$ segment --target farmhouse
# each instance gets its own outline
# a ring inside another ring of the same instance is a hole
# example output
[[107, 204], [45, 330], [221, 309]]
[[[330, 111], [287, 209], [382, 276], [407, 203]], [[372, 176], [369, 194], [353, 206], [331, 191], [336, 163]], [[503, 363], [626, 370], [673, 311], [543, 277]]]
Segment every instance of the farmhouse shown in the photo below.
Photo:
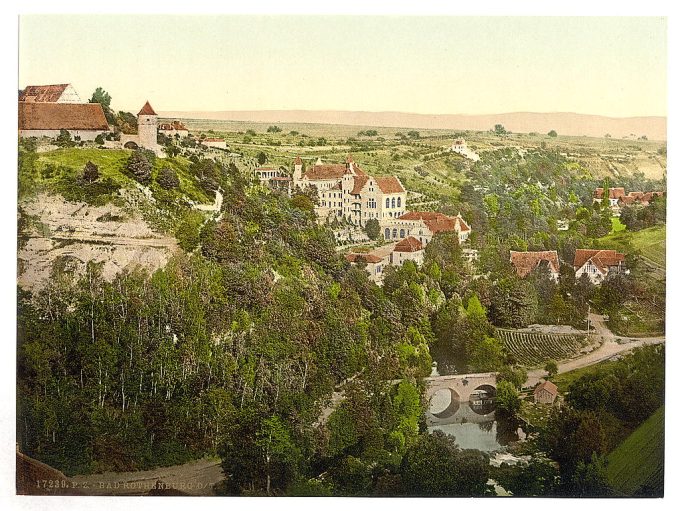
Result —
[[162, 157], [164, 156], [162, 149], [157, 143], [158, 123], [158, 116], [148, 101], [137, 114], [138, 126], [138, 134], [134, 135], [125, 134], [121, 135], [120, 145], [127, 149], [137, 149], [141, 147], [155, 152], [157, 156]]
[[173, 121], [174, 122], [160, 124], [158, 127], [158, 132], [169, 137], [178, 138], [184, 138], [189, 135], [189, 131], [184, 124], [177, 120]]
[[581, 249], [577, 249], [575, 253], [574, 264], [576, 280], [585, 274], [595, 284], [601, 283], [608, 275], [621, 273], [625, 272], [625, 255], [612, 250]]
[[[614, 215], [618, 216], [622, 207], [636, 204], [644, 206], [648, 206], [650, 202], [653, 198], [663, 196], [664, 191], [651, 191], [647, 192], [635, 191], [625, 194], [625, 188], [621, 187], [609, 188], [608, 195], [609, 205]], [[601, 203], [604, 199], [604, 188], [596, 188], [593, 194], [593, 203]]]
[[62, 129], [67, 130], [73, 138], [78, 138], [85, 141], [91, 141], [110, 130], [100, 103], [59, 103], [20, 101], [18, 105], [18, 122], [19, 136], [23, 138], [32, 137], [43, 137], [56, 138]]
[[549, 381], [545, 381], [536, 386], [534, 390], [534, 400], [536, 403], [549, 404], [553, 404], [558, 395], [558, 390], [557, 386], [553, 383]]
[[57, 84], [55, 85], [29, 85], [19, 93], [19, 102], [34, 103], [69, 103], [82, 104], [87, 102], [82, 101], [78, 94], [71, 84]]
[[349, 253], [345, 255], [346, 260], [353, 264], [366, 264], [365, 268], [369, 275], [370, 280], [378, 284], [382, 284], [383, 273], [386, 266], [390, 264], [390, 258], [391, 252], [394, 246], [392, 245], [388, 247], [380, 247], [380, 248], [368, 253]]
[[406, 191], [397, 177], [374, 177], [367, 174], [348, 156], [346, 164], [324, 164], [319, 160], [303, 174], [303, 164], [299, 155], [294, 161], [293, 185], [301, 188], [316, 187], [319, 197], [319, 205], [314, 208], [320, 220], [343, 217], [353, 224], [363, 226], [368, 220], [375, 219], [383, 226], [406, 211]]
[[[616, 207], [620, 198], [625, 196], [625, 188], [621, 187], [617, 187], [613, 188], [609, 188], [608, 193], [609, 207]], [[604, 199], [604, 188], [599, 187], [594, 190], [593, 201], [595, 203], [601, 203]]]
[[517, 274], [521, 279], [525, 277], [542, 265], [546, 266], [552, 279], [557, 281], [559, 277], [559, 260], [557, 252], [553, 251], [532, 251], [526, 252], [510, 251], [510, 260]]
[[459, 242], [461, 244], [467, 240], [471, 232], [471, 228], [467, 222], [463, 219], [460, 213], [455, 217], [450, 217], [441, 213], [435, 212], [410, 212], [402, 215], [385, 226], [383, 234], [386, 240], [395, 239], [403, 239], [409, 236], [415, 237], [425, 246], [430, 242], [434, 235], [440, 232], [457, 232]]

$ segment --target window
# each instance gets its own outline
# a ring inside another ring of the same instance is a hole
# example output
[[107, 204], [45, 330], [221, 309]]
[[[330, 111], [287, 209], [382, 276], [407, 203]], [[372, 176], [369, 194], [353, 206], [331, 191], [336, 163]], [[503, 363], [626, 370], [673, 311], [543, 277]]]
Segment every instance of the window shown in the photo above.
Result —
[[397, 230], [395, 227], [392, 232], [392, 234], [393, 238], [397, 238]]
[[397, 200], [397, 207], [401, 207], [401, 197], [398, 197]]
[[389, 239], [390, 237], [390, 229], [388, 228], [386, 228], [384, 234], [385, 239]]
[[404, 238], [405, 236], [405, 231], [406, 230], [402, 229], [400, 231], [400, 238]]
[[389, 198], [386, 198], [385, 205], [386, 208], [389, 208]]
[[392, 208], [395, 208], [395, 198], [392, 198], [391, 205]]

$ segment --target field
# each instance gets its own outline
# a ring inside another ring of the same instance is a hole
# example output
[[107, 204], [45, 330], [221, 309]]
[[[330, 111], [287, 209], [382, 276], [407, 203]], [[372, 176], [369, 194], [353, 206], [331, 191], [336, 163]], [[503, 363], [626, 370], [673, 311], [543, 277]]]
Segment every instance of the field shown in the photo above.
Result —
[[569, 386], [575, 381], [584, 376], [594, 374], [606, 368], [615, 362], [610, 361], [605, 361], [592, 365], [566, 372], [558, 374], [551, 378], [551, 380], [558, 388], [561, 394], [568, 392]]
[[506, 329], [496, 329], [496, 336], [521, 365], [528, 367], [540, 366], [550, 359], [558, 361], [576, 356], [587, 342], [584, 336], [569, 334], [554, 334], [535, 332], [529, 332]]
[[661, 407], [629, 436], [613, 451], [608, 456], [607, 476], [613, 488], [625, 495], [644, 496], [662, 496], [664, 480], [664, 407]]
[[638, 231], [620, 231], [612, 233], [600, 239], [599, 242], [600, 246], [624, 251], [629, 247], [639, 251], [642, 257], [648, 259], [651, 263], [665, 268], [666, 260], [666, 225], [652, 227]]

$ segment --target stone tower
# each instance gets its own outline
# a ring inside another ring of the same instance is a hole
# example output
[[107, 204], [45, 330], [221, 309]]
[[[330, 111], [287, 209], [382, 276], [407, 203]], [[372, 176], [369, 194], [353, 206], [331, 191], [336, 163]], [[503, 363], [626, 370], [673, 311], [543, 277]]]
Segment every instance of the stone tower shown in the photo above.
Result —
[[293, 181], [293, 185], [295, 186], [299, 186], [299, 183], [302, 177], [302, 174], [303, 164], [301, 159], [300, 156], [297, 156], [294, 163]]
[[157, 138], [158, 116], [151, 106], [148, 101], [147, 101], [138, 114], [138, 127], [139, 145], [145, 148], [153, 150], [157, 147]]

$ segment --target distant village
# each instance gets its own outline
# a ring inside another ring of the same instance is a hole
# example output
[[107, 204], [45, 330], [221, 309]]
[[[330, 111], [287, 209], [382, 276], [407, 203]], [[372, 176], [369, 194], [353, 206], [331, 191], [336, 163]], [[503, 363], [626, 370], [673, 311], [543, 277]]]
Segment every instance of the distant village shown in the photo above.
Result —
[[[473, 264], [478, 258], [478, 251], [467, 246], [473, 227], [461, 215], [449, 216], [433, 211], [409, 211], [407, 205], [408, 192], [397, 176], [370, 176], [349, 155], [344, 163], [326, 163], [319, 159], [305, 163], [299, 155], [293, 162], [291, 174], [279, 168], [261, 166], [254, 169], [254, 175], [262, 185], [289, 195], [296, 189], [315, 189], [319, 199], [314, 208], [320, 223], [327, 223], [336, 219], [355, 227], [359, 238], [367, 222], [377, 222], [385, 244], [368, 251], [351, 251], [344, 256], [350, 263], [363, 265], [373, 281], [381, 284], [386, 266], [402, 266], [407, 261], [422, 264], [426, 247], [437, 233], [455, 233], [467, 264]], [[101, 104], [83, 101], [71, 84], [53, 85], [32, 85], [19, 92], [18, 125], [19, 137], [56, 139], [65, 129], [74, 140], [90, 142], [99, 141], [104, 148], [135, 150], [141, 148], [152, 151], [159, 157], [165, 157], [164, 149], [158, 142], [159, 134], [179, 140], [189, 136], [189, 131], [180, 120], [159, 124], [159, 116], [147, 100], [137, 114], [137, 134], [119, 134], [118, 140], [112, 136], [113, 129], [108, 123]], [[595, 285], [601, 283], [609, 274], [625, 272], [625, 255], [612, 250], [593, 250], [577, 249], [572, 263], [578, 278], [585, 274]], [[560, 262], [556, 251], [512, 252], [509, 257], [518, 277], [524, 277], [540, 267], [546, 267], [552, 279], [559, 279]], [[607, 200], [614, 216], [618, 215], [623, 206], [634, 204], [645, 206], [656, 196], [664, 192], [625, 192], [624, 188], [597, 188], [593, 193], [593, 201], [599, 203]], [[468, 147], [463, 139], [456, 139], [449, 150], [477, 162], [481, 157]], [[201, 137], [200, 144], [206, 148], [228, 149], [223, 138]]]

